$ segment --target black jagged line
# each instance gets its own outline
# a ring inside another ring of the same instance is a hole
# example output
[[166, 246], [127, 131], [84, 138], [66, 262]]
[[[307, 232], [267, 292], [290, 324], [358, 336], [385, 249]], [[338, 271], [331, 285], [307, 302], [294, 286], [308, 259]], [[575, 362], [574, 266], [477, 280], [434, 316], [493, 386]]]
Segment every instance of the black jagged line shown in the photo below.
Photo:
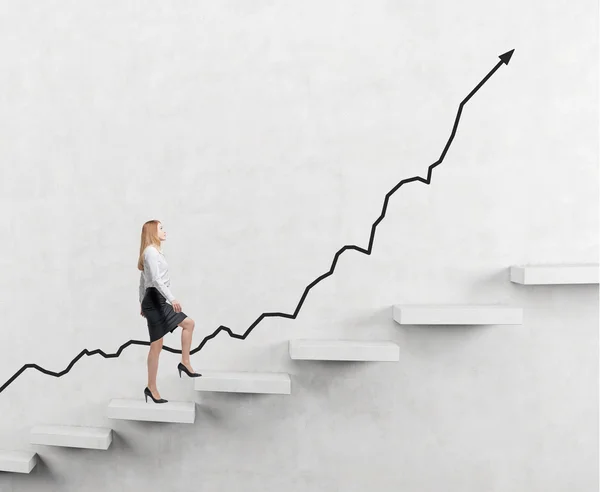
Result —
[[[457, 113], [451, 134], [439, 159], [428, 167], [427, 179], [417, 176], [402, 180], [386, 194], [381, 214], [372, 225], [368, 248], [365, 249], [356, 245], [346, 245], [336, 252], [329, 271], [321, 275], [307, 286], [293, 314], [278, 312], [262, 313], [249, 327], [242, 335], [236, 334], [228, 327], [221, 325], [211, 334], [205, 337], [197, 347], [190, 351], [190, 354], [194, 354], [201, 350], [208, 341], [216, 337], [223, 330], [232, 338], [244, 340], [263, 319], [273, 317], [292, 319], [296, 318], [310, 290], [321, 281], [333, 274], [338, 260], [342, 253], [348, 250], [354, 250], [367, 255], [371, 254], [373, 246], [376, 228], [385, 216], [389, 200], [394, 193], [404, 184], [414, 181], [419, 181], [428, 185], [431, 181], [432, 170], [437, 166], [442, 163], [455, 135], [463, 108], [466, 103], [503, 64], [508, 64], [514, 52], [514, 49], [499, 56], [500, 60], [496, 65], [468, 95], [460, 104]], [[150, 341], [130, 340], [120, 346], [116, 353], [108, 354], [98, 348], [89, 352], [86, 348], [78, 354], [63, 371], [59, 372], [50, 371], [36, 364], [26, 364], [0, 387], [0, 393], [6, 389], [10, 384], [28, 368], [34, 368], [47, 375], [60, 377], [68, 373], [77, 361], [85, 355], [91, 356], [99, 353], [106, 359], [119, 357], [122, 351], [130, 345], [150, 345]], [[162, 345], [162, 349], [172, 353], [180, 354], [181, 350]]]

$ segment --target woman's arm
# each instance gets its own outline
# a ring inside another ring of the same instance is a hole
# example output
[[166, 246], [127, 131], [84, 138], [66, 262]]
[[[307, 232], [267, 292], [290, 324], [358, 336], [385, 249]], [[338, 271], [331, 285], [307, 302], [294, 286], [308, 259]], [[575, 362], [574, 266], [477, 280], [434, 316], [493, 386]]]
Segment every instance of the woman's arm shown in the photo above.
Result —
[[139, 294], [139, 299], [140, 305], [142, 302], [145, 294], [144, 277], [144, 271], [140, 272]]

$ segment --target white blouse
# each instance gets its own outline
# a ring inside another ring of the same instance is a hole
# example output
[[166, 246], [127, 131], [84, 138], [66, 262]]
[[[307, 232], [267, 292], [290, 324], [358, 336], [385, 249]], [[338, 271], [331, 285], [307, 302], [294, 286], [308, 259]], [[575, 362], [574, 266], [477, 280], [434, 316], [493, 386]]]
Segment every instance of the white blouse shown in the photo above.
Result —
[[164, 297], [170, 302], [175, 299], [169, 288], [170, 286], [170, 280], [168, 272], [168, 265], [163, 253], [154, 246], [150, 245], [144, 249], [144, 270], [140, 272], [139, 297], [140, 303], [142, 302], [147, 288], [152, 287], [157, 288]]

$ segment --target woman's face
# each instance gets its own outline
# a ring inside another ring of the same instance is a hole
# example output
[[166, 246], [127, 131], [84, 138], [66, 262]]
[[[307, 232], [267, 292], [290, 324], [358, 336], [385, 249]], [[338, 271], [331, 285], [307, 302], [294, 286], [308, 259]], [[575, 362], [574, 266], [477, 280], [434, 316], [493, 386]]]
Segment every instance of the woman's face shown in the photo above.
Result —
[[162, 241], [166, 240], [166, 231], [164, 231], [164, 230], [161, 223], [158, 224], [158, 228], [157, 230], [159, 239]]

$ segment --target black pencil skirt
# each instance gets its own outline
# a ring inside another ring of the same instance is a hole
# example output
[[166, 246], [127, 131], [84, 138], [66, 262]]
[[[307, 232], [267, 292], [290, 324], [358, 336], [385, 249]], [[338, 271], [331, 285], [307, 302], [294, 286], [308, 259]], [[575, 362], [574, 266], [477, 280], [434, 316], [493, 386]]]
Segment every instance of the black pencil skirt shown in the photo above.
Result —
[[158, 340], [168, 333], [173, 332], [177, 327], [187, 316], [183, 311], [178, 313], [175, 312], [172, 306], [160, 292], [156, 287], [147, 287], [141, 306], [142, 311], [146, 319], [151, 343]]

